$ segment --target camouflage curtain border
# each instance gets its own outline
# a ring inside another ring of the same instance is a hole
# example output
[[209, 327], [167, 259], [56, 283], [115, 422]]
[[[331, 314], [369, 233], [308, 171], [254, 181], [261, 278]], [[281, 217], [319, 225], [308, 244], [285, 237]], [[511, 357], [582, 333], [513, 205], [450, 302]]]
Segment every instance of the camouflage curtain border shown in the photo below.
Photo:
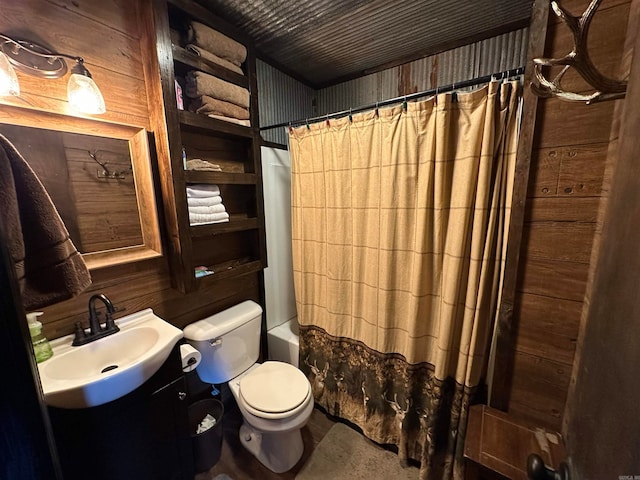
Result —
[[468, 408], [472, 399], [476, 396], [477, 388], [460, 385], [453, 378], [439, 379], [434, 376], [434, 366], [427, 363], [409, 364], [400, 354], [382, 354], [353, 339], [332, 336], [316, 326], [300, 326], [300, 367], [311, 383], [316, 402], [331, 414], [349, 421], [360, 427], [367, 437], [381, 444], [396, 445], [400, 462], [406, 463], [410, 459], [421, 462], [420, 480], [463, 479], [462, 458]]

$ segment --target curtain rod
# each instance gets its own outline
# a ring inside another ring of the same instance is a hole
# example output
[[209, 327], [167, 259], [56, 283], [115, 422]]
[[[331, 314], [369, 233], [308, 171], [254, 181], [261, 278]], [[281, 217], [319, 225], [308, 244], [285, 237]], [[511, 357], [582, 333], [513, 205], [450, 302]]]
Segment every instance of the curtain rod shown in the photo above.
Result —
[[362, 106], [325, 115], [302, 119], [290, 122], [285, 122], [264, 127], [260, 127], [260, 131], [290, 126], [298, 126], [324, 120], [333, 119], [360, 112], [380, 107], [433, 95], [437, 93], [444, 93], [462, 88], [474, 86], [494, 80], [499, 80], [524, 74], [525, 67], [519, 67], [517, 68], [458, 82], [424, 91], [410, 94]]

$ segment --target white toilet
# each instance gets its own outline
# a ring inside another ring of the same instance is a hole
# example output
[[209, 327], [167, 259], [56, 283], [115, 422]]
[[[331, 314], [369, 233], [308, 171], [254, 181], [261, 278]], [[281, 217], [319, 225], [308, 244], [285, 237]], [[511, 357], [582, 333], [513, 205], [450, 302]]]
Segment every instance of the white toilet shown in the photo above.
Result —
[[239, 433], [241, 442], [260, 462], [275, 473], [282, 473], [292, 468], [303, 455], [303, 443], [300, 430], [307, 422], [313, 410], [314, 402], [310, 384], [302, 372], [290, 364], [274, 361], [258, 364], [262, 308], [253, 301], [247, 301], [216, 314], [191, 324], [184, 329], [184, 338], [203, 355], [196, 372], [204, 383], [218, 384], [227, 382], [243, 416], [244, 421]]

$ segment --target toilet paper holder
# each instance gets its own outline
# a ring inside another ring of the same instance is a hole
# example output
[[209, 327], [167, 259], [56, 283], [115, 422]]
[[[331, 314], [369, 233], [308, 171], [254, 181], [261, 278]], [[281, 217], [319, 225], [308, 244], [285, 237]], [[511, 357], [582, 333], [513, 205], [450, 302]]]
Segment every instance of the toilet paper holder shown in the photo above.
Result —
[[189, 372], [193, 370], [200, 364], [201, 358], [201, 354], [194, 348], [188, 344], [181, 344], [180, 347], [180, 352], [181, 358], [182, 368], [184, 372]]
[[195, 357], [190, 357], [187, 359], [186, 366], [188, 367], [192, 366], [197, 363], [198, 363], [198, 359]]

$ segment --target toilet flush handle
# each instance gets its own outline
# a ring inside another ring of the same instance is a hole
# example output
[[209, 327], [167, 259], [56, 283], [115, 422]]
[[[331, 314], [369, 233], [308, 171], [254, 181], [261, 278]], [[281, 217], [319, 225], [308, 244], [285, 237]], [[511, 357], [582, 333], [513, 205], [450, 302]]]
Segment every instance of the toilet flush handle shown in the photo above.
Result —
[[209, 340], [209, 342], [211, 347], [217, 347], [221, 345], [222, 343], [222, 339], [223, 338], [220, 337]]

